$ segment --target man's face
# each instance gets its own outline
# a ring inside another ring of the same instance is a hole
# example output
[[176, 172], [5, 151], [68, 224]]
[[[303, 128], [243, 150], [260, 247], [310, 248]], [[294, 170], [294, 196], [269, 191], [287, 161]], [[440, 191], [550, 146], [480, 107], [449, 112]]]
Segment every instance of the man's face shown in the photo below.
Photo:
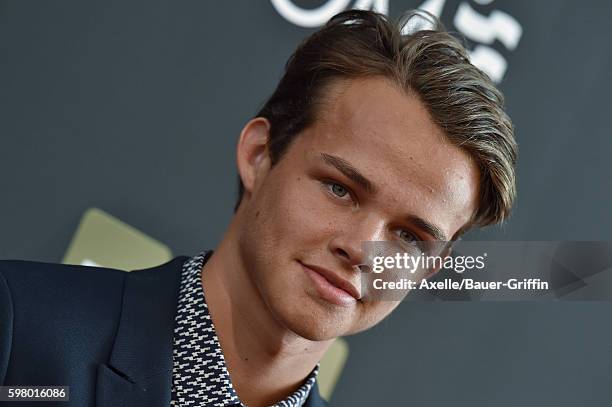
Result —
[[315, 123], [296, 137], [281, 160], [273, 167], [260, 170], [257, 183], [245, 193], [240, 211], [243, 217], [239, 247], [242, 259], [260, 295], [277, 321], [299, 335], [311, 340], [324, 340], [361, 331], [378, 323], [396, 307], [399, 302], [359, 300], [350, 295], [350, 288], [336, 288], [348, 283], [359, 289], [359, 276], [352, 266], [364, 263], [362, 241], [449, 240], [470, 218], [477, 206], [479, 176], [476, 166], [465, 152], [448, 142], [440, 128], [434, 123], [418, 98], [407, 94], [383, 78], [368, 78], [336, 81], [329, 87]]

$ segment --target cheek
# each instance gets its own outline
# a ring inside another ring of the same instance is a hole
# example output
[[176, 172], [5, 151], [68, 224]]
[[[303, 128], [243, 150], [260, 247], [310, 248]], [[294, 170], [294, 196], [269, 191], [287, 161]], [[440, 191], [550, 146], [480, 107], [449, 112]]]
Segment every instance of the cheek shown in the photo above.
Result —
[[259, 208], [260, 216], [264, 215], [265, 226], [271, 234], [276, 244], [285, 246], [293, 242], [303, 245], [312, 242], [320, 241], [336, 228], [334, 223], [338, 218], [334, 212], [333, 207], [316, 181], [300, 176], [295, 176], [282, 183], [270, 185], [270, 189], [266, 194], [266, 199], [262, 201]]

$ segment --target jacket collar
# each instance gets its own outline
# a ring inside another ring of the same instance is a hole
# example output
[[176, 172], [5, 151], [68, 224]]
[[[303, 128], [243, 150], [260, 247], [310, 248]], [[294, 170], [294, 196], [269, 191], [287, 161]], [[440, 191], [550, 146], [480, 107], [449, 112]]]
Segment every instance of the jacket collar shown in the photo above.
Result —
[[320, 395], [317, 382], [316, 381], [311, 389], [309, 396], [303, 407], [327, 407], [327, 403]]
[[115, 340], [109, 362], [98, 366], [96, 398], [97, 407], [135, 406], [162, 406], [166, 407], [170, 404], [172, 377], [172, 352], [174, 324], [182, 266], [187, 257], [182, 256], [162, 265], [148, 269], [129, 272], [125, 274], [122, 310]]
[[[123, 304], [119, 323], [109, 362], [98, 366], [96, 394], [96, 407], [168, 407], [171, 401], [173, 336], [181, 272], [183, 264], [189, 257], [182, 256], [162, 265], [148, 269], [126, 273], [124, 279]], [[303, 407], [323, 407], [327, 405], [319, 394], [316, 381]]]

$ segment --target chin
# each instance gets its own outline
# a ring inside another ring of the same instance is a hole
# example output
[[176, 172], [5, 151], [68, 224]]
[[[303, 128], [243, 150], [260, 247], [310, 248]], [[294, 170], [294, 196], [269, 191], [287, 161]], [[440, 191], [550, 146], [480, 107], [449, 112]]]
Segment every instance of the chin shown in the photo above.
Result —
[[334, 339], [340, 336], [346, 335], [349, 331], [348, 324], [351, 315], [345, 311], [326, 307], [318, 303], [314, 300], [310, 298], [306, 298], [306, 305], [301, 301], [296, 301], [291, 304], [276, 314], [279, 321], [284, 326], [292, 332], [301, 337], [311, 341], [324, 341]]
[[312, 325], [307, 325], [298, 323], [291, 326], [287, 326], [292, 332], [301, 337], [310, 341], [323, 341], [332, 340], [338, 337], [343, 335], [343, 332], [339, 332], [337, 328], [331, 328], [326, 326]]

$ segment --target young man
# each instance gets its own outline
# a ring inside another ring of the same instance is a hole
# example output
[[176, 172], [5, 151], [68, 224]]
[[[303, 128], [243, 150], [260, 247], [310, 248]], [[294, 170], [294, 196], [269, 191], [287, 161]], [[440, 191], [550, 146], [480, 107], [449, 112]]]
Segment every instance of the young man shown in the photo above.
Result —
[[485, 75], [469, 63], [465, 48], [441, 30], [419, 31], [402, 37], [399, 27], [373, 12], [350, 11], [340, 14], [301, 44], [287, 64], [285, 75], [263, 109], [242, 130], [236, 149], [241, 192], [234, 216], [217, 249], [191, 258], [180, 257], [160, 267], [128, 273], [26, 262], [0, 262], [0, 379], [4, 385], [71, 385], [69, 405], [134, 406], [324, 405], [316, 389], [317, 363], [335, 338], [369, 329], [388, 315], [399, 303], [361, 297], [356, 267], [364, 263], [363, 241], [390, 241], [408, 244], [453, 240], [472, 227], [497, 223], [508, 217], [515, 195], [515, 165], [517, 150], [510, 121], [504, 112], [502, 95]]

